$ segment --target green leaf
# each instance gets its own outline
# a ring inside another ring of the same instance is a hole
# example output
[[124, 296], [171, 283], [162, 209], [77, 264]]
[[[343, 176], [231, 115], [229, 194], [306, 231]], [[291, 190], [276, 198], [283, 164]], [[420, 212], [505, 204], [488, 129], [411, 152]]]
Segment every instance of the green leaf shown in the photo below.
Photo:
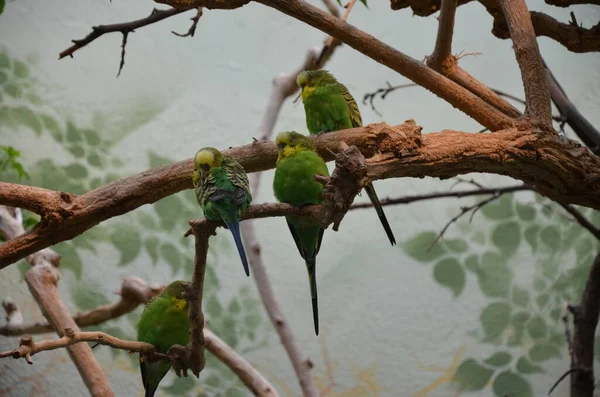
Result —
[[487, 364], [491, 366], [501, 367], [506, 365], [510, 363], [512, 359], [512, 357], [510, 353], [506, 352], [498, 352], [496, 353], [495, 353], [490, 357], [484, 361]]
[[71, 121], [67, 122], [66, 140], [73, 143], [82, 141], [82, 138], [79, 132]]
[[534, 290], [538, 291], [538, 292], [543, 290], [546, 288], [546, 284], [545, 280], [539, 277], [538, 277], [533, 280], [533, 286]]
[[479, 264], [478, 256], [475, 254], [471, 255], [465, 259], [465, 266], [468, 270], [472, 272], [477, 273], [481, 270]]
[[524, 221], [531, 221], [535, 219], [536, 213], [536, 209], [532, 205], [522, 204], [517, 202], [516, 205], [516, 211], [519, 218]]
[[540, 240], [554, 251], [558, 250], [560, 248], [561, 240], [561, 236], [559, 231], [557, 227], [553, 226], [548, 226], [541, 230], [540, 236]]
[[154, 168], [155, 167], [172, 163], [173, 161], [165, 157], [163, 157], [152, 151], [150, 151], [149, 154], [149, 159], [150, 167]]
[[109, 300], [105, 296], [99, 284], [93, 283], [88, 280], [80, 280], [79, 282], [70, 284], [69, 287], [74, 304], [81, 310], [90, 310], [102, 305], [108, 304]]
[[529, 356], [532, 361], [544, 361], [553, 358], [560, 358], [561, 354], [559, 350], [555, 345], [545, 342], [537, 342], [529, 351]]
[[94, 245], [94, 241], [87, 232], [82, 234], [76, 237], [71, 240], [72, 243], [79, 248], [86, 249], [92, 252], [96, 252], [96, 249]]
[[504, 259], [499, 255], [497, 253], [488, 251], [483, 254], [480, 270], [477, 274], [478, 284], [481, 290], [486, 296], [493, 297], [508, 297], [511, 283], [513, 276]]
[[524, 234], [526, 242], [529, 244], [533, 252], [537, 251], [538, 243], [538, 233], [540, 229], [540, 227], [536, 225], [532, 225], [526, 229]]
[[1, 15], [4, 9], [5, 4], [5, 0], [0, 0], [0, 13]]
[[523, 374], [541, 373], [545, 372], [543, 368], [533, 364], [526, 356], [523, 356], [519, 358], [519, 359], [516, 366], [517, 371], [518, 371]]
[[524, 329], [526, 323], [529, 319], [530, 318], [530, 314], [526, 312], [518, 312], [513, 314], [511, 321], [511, 325], [516, 329], [521, 330], [519, 329]]
[[516, 330], [516, 331], [511, 333], [507, 339], [506, 344], [510, 347], [522, 347], [524, 331], [520, 330]]
[[171, 267], [173, 274], [177, 272], [181, 267], [182, 264], [180, 255], [178, 251], [174, 245], [168, 242], [161, 245], [160, 254]]
[[526, 290], [516, 285], [514, 285], [512, 289], [512, 299], [513, 303], [517, 305], [522, 307], [526, 307], [528, 304], [530, 299], [529, 292]]
[[486, 237], [484, 233], [480, 231], [474, 233], [471, 239], [472, 242], [475, 242], [482, 245], [485, 245], [486, 241]]
[[0, 69], [10, 69], [10, 59], [7, 54], [6, 51], [1, 51], [0, 54]]
[[87, 157], [87, 161], [90, 165], [98, 168], [102, 167], [102, 161], [100, 157], [96, 154], [92, 154]]
[[229, 313], [238, 314], [241, 312], [241, 306], [238, 300], [237, 299], [233, 299], [230, 303], [228, 307], [228, 309]]
[[369, 8], [367, 4], [367, 0], [360, 0], [362, 4], [363, 3], [365, 6], [365, 7]]
[[487, 305], [482, 311], [480, 315], [480, 322], [481, 322], [486, 340], [495, 339], [501, 335], [505, 328], [509, 325], [510, 319], [510, 307], [507, 303], [501, 302], [495, 302]]
[[17, 85], [13, 83], [7, 83], [9, 84], [5, 84], [3, 88], [5, 93], [10, 96], [14, 98], [20, 98], [22, 94], [22, 92], [21, 88]]
[[153, 264], [157, 264], [156, 263], [158, 259], [158, 254], [159, 240], [157, 237], [151, 236], [152, 237], [148, 237], [145, 241], [144, 246], [149, 255], [152, 259]]
[[83, 264], [79, 255], [76, 251], [72, 244], [68, 243], [62, 243], [55, 246], [54, 248], [57, 253], [61, 255], [61, 259], [60, 266], [61, 269], [67, 269], [71, 271], [76, 279], [80, 281], [82, 274], [82, 266]]
[[538, 315], [530, 320], [527, 324], [527, 332], [530, 337], [535, 340], [542, 339], [546, 337], [548, 330], [545, 322], [543, 318]]
[[511, 218], [514, 214], [513, 209], [513, 194], [503, 194], [499, 199], [494, 202], [489, 203], [484, 206], [480, 210], [484, 216], [490, 219], [495, 220], [500, 220], [507, 219]]
[[67, 146], [67, 148], [76, 158], [80, 158], [84, 156], [85, 154], [85, 152], [84, 147], [78, 144], [74, 144], [72, 145]]
[[158, 226], [153, 216], [150, 214], [144, 211], [140, 212], [138, 212], [137, 215], [141, 225], [146, 229], [153, 230], [158, 230]]
[[257, 329], [260, 324], [262, 319], [259, 315], [255, 314], [247, 316], [246, 316], [244, 320], [244, 324], [251, 330], [253, 331]]
[[23, 79], [27, 79], [29, 76], [29, 70], [26, 64], [23, 62], [19, 60], [15, 60], [13, 64], [13, 74], [17, 77]]
[[82, 179], [87, 178], [88, 174], [88, 172], [86, 168], [82, 165], [78, 163], [71, 163], [71, 164], [65, 167], [65, 172], [66, 170], [67, 175], [74, 179]]
[[493, 390], [497, 397], [515, 396], [522, 397], [532, 397], [533, 395], [529, 383], [519, 375], [509, 371], [505, 371], [496, 377], [493, 384]]
[[448, 247], [451, 250], [455, 252], [462, 253], [466, 251], [468, 247], [468, 244], [462, 239], [448, 239], [444, 241], [444, 245]]
[[458, 384], [461, 391], [474, 391], [483, 389], [486, 386], [494, 371], [486, 368], [478, 363], [474, 359], [470, 358], [463, 361], [457, 369], [452, 378], [452, 382]]
[[433, 242], [437, 236], [437, 232], [422, 232], [414, 236], [402, 244], [402, 247], [405, 253], [417, 261], [426, 262], [432, 261], [444, 254], [445, 250], [440, 244], [436, 244], [429, 250]]
[[491, 239], [493, 243], [500, 251], [504, 255], [508, 257], [512, 256], [518, 248], [521, 240], [521, 227], [517, 222], [511, 221], [509, 222], [501, 223], [494, 228], [492, 232]]
[[439, 284], [448, 288], [452, 291], [455, 298], [460, 295], [464, 288], [466, 276], [464, 271], [457, 260], [454, 258], [447, 258], [437, 263], [434, 268], [434, 278]]
[[37, 136], [40, 136], [42, 129], [42, 125], [40, 121], [35, 114], [28, 108], [23, 106], [19, 106], [12, 109], [11, 114], [14, 119], [20, 123], [30, 128], [35, 132]]
[[209, 316], [209, 319], [218, 318], [221, 316], [223, 310], [222, 306], [216, 296], [216, 294], [212, 294], [208, 299], [206, 302], [206, 311]]
[[175, 196], [170, 196], [156, 202], [153, 206], [156, 212], [160, 219], [162, 228], [168, 231], [172, 231], [177, 223], [181, 216], [181, 209], [183, 206], [183, 202], [179, 197]]
[[141, 239], [137, 229], [129, 224], [119, 224], [111, 235], [111, 241], [122, 256], [118, 265], [121, 266], [128, 264], [134, 260], [139, 254], [141, 250]]
[[54, 139], [62, 143], [63, 139], [62, 131], [59, 125], [54, 118], [51, 117], [43, 114], [39, 116], [44, 127], [46, 129], [50, 131]]
[[94, 130], [86, 129], [87, 130], [83, 130], [83, 132], [86, 138], [87, 142], [90, 146], [95, 146], [99, 145], [101, 141], [100, 134]]
[[539, 295], [536, 299], [536, 303], [540, 309], [543, 309], [548, 303], [550, 298], [548, 294], [547, 293]]

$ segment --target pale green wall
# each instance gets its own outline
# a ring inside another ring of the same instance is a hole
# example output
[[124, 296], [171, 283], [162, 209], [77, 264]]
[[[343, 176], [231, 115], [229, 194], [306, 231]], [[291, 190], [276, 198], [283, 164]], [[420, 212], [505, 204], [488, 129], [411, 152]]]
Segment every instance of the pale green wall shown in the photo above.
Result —
[[[448, 382], [460, 363], [459, 377], [467, 388], [485, 387], [472, 395], [542, 395], [568, 366], [560, 321], [555, 316], [564, 299], [576, 300], [598, 243], [576, 225], [563, 219], [561, 209], [541, 210], [548, 202], [520, 192], [482, 210], [469, 224], [466, 220], [448, 230], [445, 245], [423, 258], [430, 236], [421, 232], [437, 232], [468, 200], [449, 199], [385, 208], [400, 246], [390, 247], [372, 211], [355, 211], [346, 217], [338, 234], [327, 230], [319, 257], [321, 336], [314, 337], [305, 269], [282, 219], [263, 219], [255, 224], [271, 280], [301, 348], [316, 365], [313, 374], [323, 389], [329, 382], [323, 353], [328, 353], [335, 386], [328, 396], [449, 396], [461, 385]], [[75, 59], [57, 60], [57, 54], [75, 39], [86, 35], [92, 25], [128, 21], [149, 14], [153, 2], [14, 0], [0, 17], [0, 79], [0, 126], [0, 143], [20, 149], [33, 185], [80, 193], [108, 180], [137, 173], [155, 165], [188, 158], [201, 146], [229, 147], [248, 143], [255, 137], [275, 74], [295, 70], [309, 48], [321, 44], [326, 35], [262, 5], [250, 4], [236, 11], [205, 11], [194, 38], [180, 39], [169, 32], [188, 30], [188, 14], [130, 33], [124, 71], [117, 80], [121, 35], [112, 34], [75, 53]], [[180, 237], [199, 212], [190, 190], [104, 223], [72, 241], [54, 247], [64, 256], [60, 293], [73, 312], [115, 300], [122, 278], [133, 274], [153, 283], [189, 276], [193, 247]], [[240, 351], [286, 396], [300, 395], [291, 366], [258, 300], [253, 281], [244, 277], [230, 236], [221, 230], [211, 250], [205, 309], [212, 328]], [[491, 36], [491, 18], [478, 3], [459, 8], [453, 50], [483, 53], [462, 59], [460, 64], [488, 85], [522, 97], [521, 79], [510, 43]], [[0, 396], [85, 396], [86, 390], [64, 350], [35, 355], [33, 365], [7, 359], [0, 361]], [[435, 38], [437, 20], [412, 17], [409, 10], [391, 12], [388, 0], [370, 0], [368, 10], [358, 3], [350, 18], [350, 22], [419, 60], [431, 52]], [[360, 104], [364, 123], [383, 121], [394, 125], [412, 117], [428, 132], [446, 128], [473, 131], [481, 128], [473, 121], [424, 89], [410, 88], [376, 103], [384, 118]], [[600, 55], [576, 55], [544, 37], [539, 41], [544, 57], [573, 101], [594, 125], [600, 125]], [[393, 72], [344, 45], [328, 65], [361, 103], [362, 95], [384, 85], [408, 82]], [[202, 389], [207, 396], [248, 395], [227, 369], [211, 360], [200, 381], [178, 380], [170, 373], [158, 395], [197, 395]], [[118, 396], [143, 396], [136, 359], [99, 347], [96, 354]], [[0, 272], [0, 299], [10, 295], [25, 312], [28, 322], [43, 319], [22, 281], [23, 262]], [[376, 182], [380, 198], [448, 189], [452, 182], [426, 178]], [[276, 129], [305, 131], [303, 105], [286, 103]], [[132, 339], [139, 311], [99, 328]], [[578, 20], [587, 26], [598, 21], [600, 7], [574, 7]], [[545, 6], [542, 1], [528, 1], [530, 8], [550, 12], [566, 22], [569, 11]], [[270, 185], [273, 172], [265, 172], [263, 188], [254, 202], [273, 201]], [[508, 178], [474, 174], [476, 180], [491, 185], [512, 183]], [[0, 351], [14, 347], [19, 339], [0, 337]], [[42, 115], [52, 117], [58, 128], [43, 123]], [[513, 379], [506, 371], [516, 373], [525, 383]], [[493, 353], [506, 353], [484, 363]], [[532, 238], [510, 240], [515, 234]]]

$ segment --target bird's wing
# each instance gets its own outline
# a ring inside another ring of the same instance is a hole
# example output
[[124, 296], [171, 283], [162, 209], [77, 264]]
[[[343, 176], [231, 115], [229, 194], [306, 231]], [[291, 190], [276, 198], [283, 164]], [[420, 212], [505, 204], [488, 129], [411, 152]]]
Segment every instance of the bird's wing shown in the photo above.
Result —
[[216, 183], [215, 179], [211, 172], [202, 173], [199, 180], [199, 183], [197, 184], [195, 189], [199, 204], [203, 207], [206, 202], [217, 190]]
[[298, 250], [302, 258], [306, 260], [306, 254], [300, 243], [300, 240], [297, 232], [293, 224], [289, 223], [291, 222], [286, 218], [286, 222], [292, 235]]
[[234, 190], [234, 201], [238, 204], [243, 204], [249, 196], [251, 200], [251, 195], [249, 187], [249, 183], [248, 178], [244, 169], [235, 159], [228, 157], [224, 157], [223, 163], [227, 171], [228, 178], [231, 182], [237, 189]]
[[358, 127], [362, 126], [362, 120], [360, 112], [357, 104], [355, 100], [346, 87], [346, 86], [340, 83], [337, 83], [341, 93], [347, 105], [353, 127]]

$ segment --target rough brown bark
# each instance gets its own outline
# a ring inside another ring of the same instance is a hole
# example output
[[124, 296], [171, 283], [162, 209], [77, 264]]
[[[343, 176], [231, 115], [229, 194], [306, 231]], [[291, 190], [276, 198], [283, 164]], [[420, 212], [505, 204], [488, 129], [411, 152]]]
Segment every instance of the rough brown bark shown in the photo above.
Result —
[[[340, 140], [355, 146], [368, 158], [368, 175], [371, 180], [404, 177], [434, 177], [447, 178], [472, 172], [481, 172], [507, 175], [533, 185], [539, 192], [556, 201], [600, 209], [600, 159], [578, 143], [543, 134], [531, 127], [522, 130], [511, 128], [491, 134], [476, 134], [445, 130], [438, 133], [420, 134], [421, 128], [410, 121], [395, 127], [380, 123], [358, 128], [327, 133], [314, 138], [319, 153], [328, 161], [333, 159], [331, 151], [337, 150]], [[69, 203], [52, 198], [42, 212], [43, 221], [27, 233], [0, 245], [0, 269], [32, 253], [61, 241], [68, 240], [105, 220], [191, 187], [192, 159], [169, 165], [161, 166], [121, 180], [116, 181], [80, 196], [70, 196]], [[234, 156], [249, 173], [274, 167], [277, 151], [273, 142], [255, 142], [248, 145], [223, 151], [225, 155]], [[0, 183], [0, 205], [13, 198], [9, 193], [21, 189], [20, 185]], [[27, 208], [26, 196], [22, 195], [22, 204]]]
[[521, 72], [524, 87], [526, 103], [525, 115], [530, 117], [546, 126], [550, 131], [552, 127], [552, 121], [550, 97], [545, 77], [545, 73], [530, 15], [524, 0], [500, 0], [501, 6], [510, 31], [513, 47]]

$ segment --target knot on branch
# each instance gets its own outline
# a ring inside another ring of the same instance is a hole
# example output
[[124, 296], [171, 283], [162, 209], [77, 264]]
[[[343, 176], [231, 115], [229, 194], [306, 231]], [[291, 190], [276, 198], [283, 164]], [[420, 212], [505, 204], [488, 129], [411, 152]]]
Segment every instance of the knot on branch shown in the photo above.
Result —
[[335, 162], [336, 166], [330, 178], [324, 178], [319, 175], [315, 175], [315, 180], [322, 183], [326, 181], [323, 191], [324, 202], [322, 206], [322, 212], [321, 223], [323, 227], [327, 227], [333, 221], [333, 231], [338, 230], [341, 221], [352, 204], [355, 197], [368, 182], [367, 175], [367, 168], [364, 157], [355, 145], [348, 147], [343, 141], [341, 144], [343, 150], [337, 154]]
[[395, 126], [391, 126], [386, 123], [379, 123], [368, 126], [376, 136], [378, 142], [377, 147], [381, 155], [391, 154], [395, 158], [405, 157], [419, 150], [422, 145], [422, 137], [421, 135], [422, 127], [417, 125], [412, 118], [399, 125]]

